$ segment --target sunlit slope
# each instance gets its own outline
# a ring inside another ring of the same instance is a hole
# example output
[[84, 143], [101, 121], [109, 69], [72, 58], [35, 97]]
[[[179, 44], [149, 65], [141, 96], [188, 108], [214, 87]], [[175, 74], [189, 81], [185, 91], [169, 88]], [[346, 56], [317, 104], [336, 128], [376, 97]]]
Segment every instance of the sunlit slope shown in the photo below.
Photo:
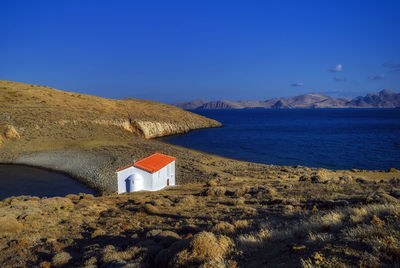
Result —
[[[77, 134], [83, 130], [101, 131], [101, 126], [108, 130], [115, 128], [122, 129], [146, 138], [151, 138], [174, 134], [183, 133], [193, 129], [221, 126], [218, 122], [180, 109], [172, 106], [156, 102], [132, 98], [121, 100], [109, 99], [83, 94], [59, 90], [48, 87], [9, 81], [0, 80], [0, 124], [4, 127], [8, 125], [13, 125], [20, 135], [26, 137], [33, 133], [50, 136], [59, 135], [63, 136], [63, 130], [73, 139], [75, 130]], [[90, 135], [96, 134], [92, 132]]]

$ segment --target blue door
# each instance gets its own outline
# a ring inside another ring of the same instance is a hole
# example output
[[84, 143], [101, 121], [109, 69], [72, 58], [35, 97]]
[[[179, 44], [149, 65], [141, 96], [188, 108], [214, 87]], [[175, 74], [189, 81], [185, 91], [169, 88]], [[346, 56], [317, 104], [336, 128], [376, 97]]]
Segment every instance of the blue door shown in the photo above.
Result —
[[132, 192], [133, 190], [133, 185], [134, 181], [132, 177], [133, 176], [130, 176], [125, 180], [126, 184], [126, 192]]

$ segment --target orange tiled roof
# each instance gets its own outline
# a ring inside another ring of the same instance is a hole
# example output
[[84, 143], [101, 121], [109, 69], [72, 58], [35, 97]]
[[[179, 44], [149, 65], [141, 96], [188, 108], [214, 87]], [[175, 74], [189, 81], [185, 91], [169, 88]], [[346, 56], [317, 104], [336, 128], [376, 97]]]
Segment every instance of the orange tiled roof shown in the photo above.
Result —
[[117, 169], [116, 172], [126, 169], [133, 166], [142, 169], [151, 173], [157, 172], [158, 171], [170, 163], [176, 160], [176, 159], [177, 158], [166, 155], [158, 153], [149, 156], [134, 163], [128, 165], [124, 167]]
[[174, 157], [158, 153], [149, 156], [134, 163], [133, 167], [134, 166], [138, 168], [142, 169], [151, 173], [157, 172], [158, 171], [167, 165], [176, 160], [176, 158]]

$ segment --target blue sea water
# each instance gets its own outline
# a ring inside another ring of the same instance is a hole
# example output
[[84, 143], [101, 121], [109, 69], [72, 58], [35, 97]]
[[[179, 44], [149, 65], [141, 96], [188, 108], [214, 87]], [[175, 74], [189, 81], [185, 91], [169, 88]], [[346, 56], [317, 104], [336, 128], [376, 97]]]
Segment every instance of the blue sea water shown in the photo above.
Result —
[[261, 163], [283, 165], [298, 165], [336, 169], [359, 169], [382, 170], [394, 167], [400, 169], [400, 109], [282, 109], [276, 110], [248, 109], [246, 110], [193, 110], [193, 112], [219, 121], [225, 126], [221, 128], [205, 129], [193, 131], [186, 134], [162, 138], [165, 142], [236, 159]]
[[0, 164], [0, 201], [7, 197], [14, 196], [27, 195], [43, 197], [65, 196], [69, 194], [87, 193], [94, 194], [95, 192], [91, 189], [62, 173], [56, 172], [34, 167], [19, 165], [10, 165]]

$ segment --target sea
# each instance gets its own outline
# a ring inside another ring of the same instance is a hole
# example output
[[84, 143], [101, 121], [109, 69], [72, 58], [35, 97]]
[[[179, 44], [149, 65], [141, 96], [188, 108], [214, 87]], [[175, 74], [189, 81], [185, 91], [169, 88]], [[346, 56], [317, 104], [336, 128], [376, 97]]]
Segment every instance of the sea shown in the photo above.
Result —
[[96, 194], [93, 190], [89, 188], [70, 177], [62, 173], [29, 166], [19, 165], [12, 165], [0, 164], [0, 201], [6, 197], [26, 195], [44, 197], [65, 196], [69, 194], [87, 193]]
[[384, 170], [391, 168], [400, 169], [400, 109], [247, 109], [243, 110], [192, 110], [190, 111], [216, 120], [222, 123], [224, 127], [195, 130], [185, 134], [161, 138], [165, 142], [235, 159], [260, 163], [291, 166], [299, 165], [303, 166], [327, 168], [336, 170], [349, 169]]

